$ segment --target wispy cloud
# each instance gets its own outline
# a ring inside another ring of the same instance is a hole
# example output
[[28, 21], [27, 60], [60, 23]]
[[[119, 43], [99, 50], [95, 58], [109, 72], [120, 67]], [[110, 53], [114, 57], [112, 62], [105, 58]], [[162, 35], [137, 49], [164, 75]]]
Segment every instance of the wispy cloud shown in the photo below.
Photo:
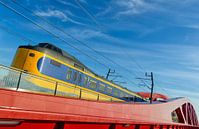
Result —
[[154, 8], [154, 6], [150, 3], [149, 3], [144, 0], [125, 0], [127, 1], [116, 0], [115, 4], [118, 5], [121, 9], [118, 13], [118, 15], [129, 15], [140, 14], [150, 10]]
[[56, 18], [62, 21], [63, 22], [69, 22], [80, 25], [82, 25], [84, 24], [71, 18], [70, 19], [70, 15], [72, 15], [72, 13], [70, 11], [66, 10], [64, 12], [59, 10], [53, 9], [48, 9], [45, 11], [38, 11], [40, 10], [35, 11], [36, 14], [43, 17], [47, 17]]
[[123, 16], [135, 15], [140, 14], [147, 12], [149, 12], [155, 10], [157, 5], [152, 2], [149, 2], [145, 0], [113, 0], [107, 4], [108, 6], [102, 10], [103, 11], [99, 12], [100, 13], [96, 15], [98, 16], [102, 16], [108, 14], [109, 14], [116, 18]]
[[58, 2], [67, 6], [73, 7], [76, 8], [80, 8], [78, 6], [70, 2], [63, 0], [57, 0]]
[[182, 90], [178, 89], [174, 89], [166, 88], [167, 92], [168, 91], [174, 95], [181, 96], [181, 97], [184, 96], [189, 96], [193, 98], [199, 98], [199, 96], [198, 92], [192, 91]]
[[82, 30], [75, 28], [71, 28], [73, 29], [68, 29], [69, 32], [73, 35], [79, 39], [86, 40], [84, 39], [89, 39], [99, 37], [106, 39], [108, 39], [113, 38], [113, 37], [106, 34], [98, 30], [86, 29], [80, 29]]

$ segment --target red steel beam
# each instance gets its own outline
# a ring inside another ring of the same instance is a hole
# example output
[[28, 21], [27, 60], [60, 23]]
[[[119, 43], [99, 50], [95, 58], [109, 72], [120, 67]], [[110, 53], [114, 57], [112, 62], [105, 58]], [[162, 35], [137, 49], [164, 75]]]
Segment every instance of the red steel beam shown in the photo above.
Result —
[[[104, 102], [92, 101], [59, 97], [52, 96], [48, 95], [44, 95], [32, 93], [20, 92], [2, 89], [0, 89], [0, 123], [4, 120], [19, 120], [20, 124], [15, 128], [24, 129], [28, 127], [33, 128], [39, 128], [45, 126], [45, 129], [67, 128], [74, 129], [84, 128], [107, 129], [126, 129], [130, 128], [135, 129], [152, 129], [175, 128], [173, 129], [182, 128], [199, 128], [196, 126], [190, 126], [185, 123], [173, 123], [171, 117], [171, 112], [180, 107], [184, 104], [189, 102], [187, 99], [183, 98], [161, 103], [148, 104], [144, 103], [130, 103], [108, 102]], [[0, 127], [5, 128], [5, 124]], [[191, 115], [189, 111], [189, 116]]]

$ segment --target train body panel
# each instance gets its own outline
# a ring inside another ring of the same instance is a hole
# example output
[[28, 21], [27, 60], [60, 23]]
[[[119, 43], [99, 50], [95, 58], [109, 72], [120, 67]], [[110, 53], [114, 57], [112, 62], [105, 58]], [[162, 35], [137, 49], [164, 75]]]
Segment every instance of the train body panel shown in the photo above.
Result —
[[11, 66], [19, 69], [24, 69], [24, 65], [27, 58], [28, 52], [30, 50], [26, 49], [18, 49], [16, 53]]

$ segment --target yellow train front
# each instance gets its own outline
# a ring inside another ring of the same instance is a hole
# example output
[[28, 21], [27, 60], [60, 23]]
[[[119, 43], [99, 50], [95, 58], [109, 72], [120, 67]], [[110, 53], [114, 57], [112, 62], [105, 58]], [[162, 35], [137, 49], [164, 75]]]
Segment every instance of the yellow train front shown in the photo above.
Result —
[[[26, 77], [26, 81], [32, 83], [36, 87], [41, 88], [37, 91], [44, 92], [53, 94], [56, 88], [56, 95], [72, 97], [77, 97], [85, 99], [99, 100], [104, 101], [130, 101], [141, 102], [146, 101], [142, 97], [131, 91], [127, 89], [117, 85], [103, 78], [98, 76], [83, 64], [74, 57], [57, 47], [51, 44], [47, 43], [39, 43], [38, 45], [32, 46], [29, 45], [25, 46], [19, 46], [12, 64], [12, 68], [13, 67], [20, 69], [37, 76], [30, 76]], [[34, 89], [32, 86], [30, 89]]]

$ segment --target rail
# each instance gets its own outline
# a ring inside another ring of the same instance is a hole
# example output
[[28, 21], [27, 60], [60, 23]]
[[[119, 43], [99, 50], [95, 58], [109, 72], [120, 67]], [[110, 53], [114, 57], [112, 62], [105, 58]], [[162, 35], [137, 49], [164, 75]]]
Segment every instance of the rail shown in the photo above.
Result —
[[2, 88], [19, 91], [30, 92], [43, 94], [47, 94], [55, 96], [69, 97], [82, 99], [93, 100], [109, 101], [113, 101], [113, 98], [109, 97], [109, 99], [107, 96], [94, 92], [87, 90], [84, 88], [80, 88], [77, 86], [73, 86], [69, 84], [67, 84], [62, 81], [57, 81], [43, 77], [31, 74], [32, 73], [28, 73], [19, 69], [14, 68], [5, 66], [4, 65], [0, 65], [0, 88]]

